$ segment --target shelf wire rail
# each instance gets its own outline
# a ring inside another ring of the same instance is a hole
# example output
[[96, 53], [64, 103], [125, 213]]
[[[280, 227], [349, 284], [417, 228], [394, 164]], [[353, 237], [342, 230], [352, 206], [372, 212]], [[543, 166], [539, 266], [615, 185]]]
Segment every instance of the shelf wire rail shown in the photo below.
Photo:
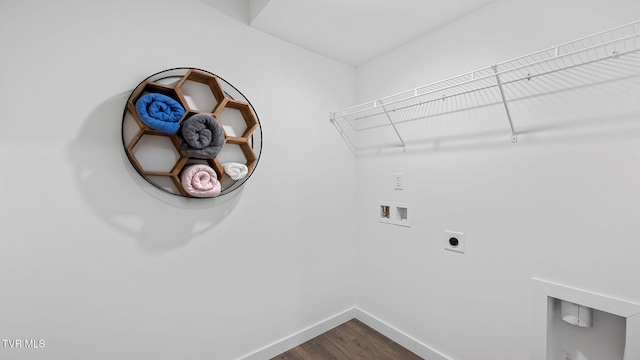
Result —
[[[635, 21], [624, 25], [510, 60], [416, 88], [408, 90], [338, 111], [329, 113], [330, 119], [354, 153], [358, 154], [358, 133], [365, 131], [387, 127], [392, 127], [401, 147], [406, 150], [406, 143], [398, 128], [398, 124], [431, 118], [440, 114], [437, 110], [445, 111], [446, 107], [428, 106], [447, 99], [456, 98], [468, 99], [469, 94], [482, 94], [474, 99], [483, 99], [475, 103], [463, 104], [462, 108], [469, 110], [499, 103], [503, 104], [511, 133], [512, 143], [517, 141], [517, 129], [509, 109], [509, 103], [537, 96], [625, 78], [640, 76], [640, 21]], [[542, 78], [546, 80], [537, 84], [531, 80]]]

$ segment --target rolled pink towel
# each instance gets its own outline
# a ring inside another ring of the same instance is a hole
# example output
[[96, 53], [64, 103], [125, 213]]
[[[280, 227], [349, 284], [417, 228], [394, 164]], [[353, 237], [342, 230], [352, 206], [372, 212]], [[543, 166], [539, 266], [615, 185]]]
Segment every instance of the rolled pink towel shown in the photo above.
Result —
[[219, 195], [221, 191], [221, 185], [217, 178], [216, 172], [209, 166], [201, 164], [193, 164], [184, 169], [181, 176], [181, 182], [184, 189], [188, 194], [194, 197], [214, 197]]

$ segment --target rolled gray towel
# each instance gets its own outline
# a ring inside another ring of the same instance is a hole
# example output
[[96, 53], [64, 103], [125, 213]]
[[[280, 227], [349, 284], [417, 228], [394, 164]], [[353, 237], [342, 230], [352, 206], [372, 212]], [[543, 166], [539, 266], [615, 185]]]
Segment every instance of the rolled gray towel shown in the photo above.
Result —
[[222, 127], [214, 116], [207, 114], [196, 114], [183, 121], [179, 132], [182, 152], [187, 156], [195, 158], [204, 159], [215, 157], [221, 150], [225, 142], [224, 132]]

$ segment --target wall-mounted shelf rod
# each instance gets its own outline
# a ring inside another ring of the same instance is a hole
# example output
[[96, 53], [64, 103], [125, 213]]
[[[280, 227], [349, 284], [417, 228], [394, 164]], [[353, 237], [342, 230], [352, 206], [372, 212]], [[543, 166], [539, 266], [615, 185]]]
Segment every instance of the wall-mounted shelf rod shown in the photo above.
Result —
[[[565, 53], [548, 58], [524, 64], [506, 69], [499, 70], [499, 66], [512, 63], [514, 60], [497, 64], [490, 67], [484, 68], [424, 86], [402, 92], [374, 101], [342, 110], [343, 116], [349, 116], [365, 112], [378, 107], [376, 103], [380, 103], [384, 100], [388, 99], [399, 98], [385, 103], [387, 106], [421, 97], [426, 97], [432, 94], [440, 94], [448, 90], [458, 88], [495, 77], [498, 74], [510, 73], [527, 68], [576, 56], [589, 51], [599, 49], [607, 45], [613, 45], [635, 39], [640, 38], [640, 34], [634, 34], [604, 43]], [[586, 65], [606, 59], [619, 57], [625, 54], [638, 51], [636, 48], [628, 51], [616, 51], [604, 56], [598, 58], [569, 65], [564, 65], [556, 69], [546, 71], [535, 74], [531, 74], [507, 81], [503, 82], [503, 84], [511, 83], [523, 80], [529, 80], [533, 78], [581, 66]], [[457, 92], [449, 95], [443, 94], [435, 98], [404, 106], [405, 107], [416, 106], [434, 100], [440, 100], [481, 90], [485, 90], [498, 84], [486, 86], [462, 92]], [[437, 87], [438, 84], [447, 83], [455, 80], [459, 80], [469, 77], [469, 79], [453, 84], [441, 87], [434, 90], [420, 92], [420, 90], [429, 87]], [[493, 70], [491, 74], [476, 77], [476, 73], [486, 72], [489, 69]], [[378, 113], [375, 113], [356, 118], [354, 120], [365, 119]], [[412, 93], [413, 95], [397, 98], [406, 93]], [[557, 47], [551, 48], [555, 55]], [[515, 59], [515, 61], [525, 58], [525, 57]], [[365, 107], [367, 104], [371, 104], [369, 107]]]
[[[358, 146], [370, 148], [378, 145], [370, 143], [377, 137], [383, 139], [382, 127], [393, 129], [393, 137], [398, 138], [406, 149], [406, 140], [413, 141], [421, 134], [404, 132], [412, 122], [441, 116], [451, 118], [455, 114], [503, 104], [506, 113], [513, 143], [519, 139], [513, 114], [518, 108], [513, 103], [532, 98], [624, 79], [630, 79], [640, 76], [640, 21], [636, 21], [584, 37], [488, 67], [482, 68], [423, 86], [411, 89], [332, 113], [334, 124], [342, 129], [346, 139], [358, 150]], [[357, 141], [359, 134], [364, 136], [364, 132], [370, 133], [361, 141]], [[438, 102], [455, 97], [455, 101]], [[528, 83], [536, 78], [540, 81]]]

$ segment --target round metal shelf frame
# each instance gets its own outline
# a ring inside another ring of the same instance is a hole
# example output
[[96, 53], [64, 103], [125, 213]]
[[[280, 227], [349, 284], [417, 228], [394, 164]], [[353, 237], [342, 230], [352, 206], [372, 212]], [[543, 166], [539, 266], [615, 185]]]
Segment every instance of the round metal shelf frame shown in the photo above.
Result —
[[[198, 199], [207, 199], [212, 197], [193, 197], [183, 189], [179, 175], [185, 166], [193, 164], [205, 164], [214, 169], [221, 184], [221, 191], [218, 197], [228, 194], [242, 187], [254, 172], [260, 159], [263, 141], [261, 124], [251, 103], [241, 92], [227, 81], [208, 71], [190, 67], [182, 67], [164, 70], [151, 75], [139, 83], [130, 94], [123, 111], [122, 124], [122, 141], [125, 152], [134, 169], [145, 180], [163, 192], [182, 197]], [[215, 116], [224, 129], [225, 143], [220, 153], [208, 159], [194, 159], [182, 153], [178, 136], [160, 132], [149, 127], [142, 122], [135, 109], [135, 101], [145, 94], [154, 92], [168, 96], [179, 102], [186, 109], [178, 124], [196, 114], [207, 114]], [[244, 163], [248, 169], [247, 175], [235, 181], [225, 173], [222, 164], [227, 161]], [[202, 103], [209, 107], [201, 108]]]

